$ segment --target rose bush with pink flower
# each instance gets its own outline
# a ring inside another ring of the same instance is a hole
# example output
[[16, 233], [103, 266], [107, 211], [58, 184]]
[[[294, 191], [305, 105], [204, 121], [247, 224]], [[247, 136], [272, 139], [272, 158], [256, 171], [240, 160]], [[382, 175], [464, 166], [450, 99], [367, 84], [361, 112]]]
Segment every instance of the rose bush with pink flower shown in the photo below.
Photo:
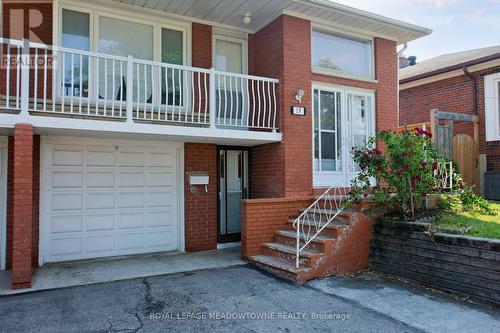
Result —
[[[388, 131], [379, 132], [376, 137], [369, 140], [367, 148], [361, 149], [354, 148], [351, 153], [360, 170], [352, 185], [351, 199], [356, 200], [370, 195], [388, 211], [396, 211], [406, 218], [414, 215], [416, 201], [423, 201], [428, 194], [437, 191], [436, 180], [434, 173], [439, 163], [444, 161], [432, 147], [431, 140], [431, 133], [418, 128], [413, 131], [394, 132]], [[384, 152], [374, 148], [376, 140], [383, 143], [385, 147]]]

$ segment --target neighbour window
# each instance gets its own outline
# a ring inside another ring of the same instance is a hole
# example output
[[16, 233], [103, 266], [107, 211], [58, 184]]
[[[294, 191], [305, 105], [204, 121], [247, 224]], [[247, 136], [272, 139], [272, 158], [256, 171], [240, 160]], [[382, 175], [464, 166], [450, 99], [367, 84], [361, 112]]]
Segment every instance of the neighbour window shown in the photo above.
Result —
[[485, 91], [485, 119], [486, 141], [496, 141], [500, 140], [500, 73], [491, 75], [484, 77]]
[[371, 41], [352, 38], [319, 30], [313, 30], [312, 35], [312, 64], [313, 68], [335, 72], [340, 72], [345, 74], [369, 77], [373, 77], [372, 58], [372, 45]]

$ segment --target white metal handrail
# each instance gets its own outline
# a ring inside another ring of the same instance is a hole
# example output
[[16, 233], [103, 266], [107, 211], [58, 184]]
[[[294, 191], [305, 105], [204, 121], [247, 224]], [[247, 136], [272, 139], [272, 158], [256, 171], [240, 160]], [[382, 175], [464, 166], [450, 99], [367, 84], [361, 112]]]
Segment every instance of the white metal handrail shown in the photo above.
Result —
[[0, 38], [4, 59], [9, 59], [4, 70], [5, 84], [0, 84], [0, 108], [18, 110], [27, 116], [31, 112], [38, 112], [122, 119], [130, 122], [141, 121], [180, 123], [191, 125], [245, 129], [251, 128], [276, 131], [277, 127], [278, 102], [277, 98], [278, 80], [263, 77], [218, 71], [214, 69], [207, 69], [113, 55], [58, 46]]
[[296, 268], [298, 269], [300, 265], [300, 253], [338, 216], [346, 209], [347, 198], [350, 188], [344, 186], [334, 185], [329, 188], [294, 220], [293, 225], [296, 230]]

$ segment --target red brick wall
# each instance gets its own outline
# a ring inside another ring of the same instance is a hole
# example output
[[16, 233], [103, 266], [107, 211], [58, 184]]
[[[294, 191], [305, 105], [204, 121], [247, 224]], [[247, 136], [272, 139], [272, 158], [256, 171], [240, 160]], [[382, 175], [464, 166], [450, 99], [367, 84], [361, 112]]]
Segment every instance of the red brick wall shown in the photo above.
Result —
[[275, 231], [282, 229], [286, 224], [289, 219], [298, 217], [299, 209], [306, 207], [311, 201], [311, 197], [289, 197], [287, 198], [257, 199], [241, 201], [241, 254], [243, 259], [247, 259], [251, 256], [256, 255], [261, 253], [261, 245], [267, 242], [271, 242]]
[[195, 67], [208, 68], [212, 67], [212, 27], [207, 25], [196, 23], [192, 23], [192, 66]]
[[[302, 196], [312, 194], [312, 118], [311, 105], [312, 101], [311, 90], [312, 81], [369, 89], [375, 90], [376, 126], [377, 130], [397, 128], [397, 68], [396, 43], [385, 39], [375, 38], [374, 42], [375, 54], [375, 71], [377, 82], [369, 82], [311, 73], [311, 25], [309, 21], [285, 15], [282, 15], [253, 36], [254, 60], [254, 71], [256, 75], [268, 76], [280, 79], [279, 95], [280, 99], [280, 116], [279, 129], [283, 134], [283, 140], [280, 144], [264, 145], [253, 148], [252, 175], [254, 197]], [[305, 106], [307, 111], [305, 117], [292, 116], [289, 111], [290, 107], [299, 104], [293, 99], [298, 89], [304, 90], [305, 94], [300, 105]]]
[[40, 218], [39, 213], [40, 191], [40, 135], [33, 135], [33, 161], [32, 204], [32, 213], [33, 217], [32, 222], [32, 267], [38, 267], [39, 245], [39, 232]]
[[[217, 242], [217, 172], [216, 145], [212, 144], [184, 143], [185, 192], [185, 251], [200, 251], [216, 248]], [[189, 181], [189, 174], [192, 172], [199, 172], [208, 173], [209, 177], [208, 193], [203, 186], [194, 186], [194, 193], [190, 192]]]
[[7, 235], [6, 239], [7, 243], [6, 254], [6, 268], [11, 270], [12, 266], [12, 256], [13, 234], [13, 219], [14, 185], [14, 179], [13, 175], [14, 167], [14, 137], [9, 135], [8, 142], [8, 151], [7, 190]]
[[31, 288], [32, 243], [33, 202], [33, 127], [29, 124], [17, 124], [14, 129], [13, 150], [14, 159], [12, 176], [13, 180], [12, 229], [13, 248], [12, 253], [12, 284], [13, 288]]
[[[436, 108], [442, 111], [473, 114], [473, 88], [471, 80], [465, 75], [458, 76], [410, 88], [406, 89], [400, 91], [400, 126], [404, 125], [429, 121], [430, 114], [430, 110]], [[486, 142], [485, 137], [484, 114], [485, 110], [484, 103], [484, 76], [494, 73], [500, 72], [500, 67], [496, 67], [473, 73], [476, 78], [477, 98], [480, 123], [480, 154], [486, 154], [488, 171], [500, 171], [500, 141]], [[465, 133], [473, 136], [473, 124], [466, 122], [454, 122], [454, 134]]]
[[[32, 243], [31, 247], [32, 255], [32, 267], [38, 267], [39, 243], [39, 226], [40, 174], [40, 135], [33, 135], [33, 174], [32, 191], [33, 195], [32, 204], [32, 212], [33, 216], [32, 223]], [[6, 268], [8, 269], [12, 268], [13, 230], [13, 220], [14, 216], [13, 212], [14, 194], [14, 164], [15, 160], [14, 155], [14, 137], [10, 135], [8, 146], [8, 161], [7, 196], [7, 240], [6, 263]]]
[[[260, 145], [252, 148], [251, 169], [252, 198], [259, 198], [280, 197], [284, 195], [284, 144], [281, 142], [272, 144]], [[282, 80], [283, 66], [283, 17], [280, 17], [253, 35], [249, 34], [249, 52], [253, 49], [252, 63], [249, 62], [249, 72], [256, 75], [281, 79], [280, 80], [278, 95], [282, 96], [283, 86]], [[284, 132], [281, 127], [282, 121], [283, 109], [281, 105], [282, 101], [279, 100], [280, 119], [277, 121], [281, 132]]]

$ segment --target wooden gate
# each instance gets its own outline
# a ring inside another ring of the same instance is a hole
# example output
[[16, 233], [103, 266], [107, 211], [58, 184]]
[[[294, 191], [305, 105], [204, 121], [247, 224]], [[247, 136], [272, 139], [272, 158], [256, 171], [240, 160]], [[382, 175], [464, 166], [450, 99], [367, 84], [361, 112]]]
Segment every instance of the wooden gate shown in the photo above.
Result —
[[474, 190], [479, 190], [478, 163], [479, 154], [477, 144], [473, 138], [466, 134], [459, 134], [454, 136], [452, 145], [453, 149], [453, 155], [452, 153], [453, 160], [457, 162], [459, 171], [464, 182], [469, 186], [475, 186]]

